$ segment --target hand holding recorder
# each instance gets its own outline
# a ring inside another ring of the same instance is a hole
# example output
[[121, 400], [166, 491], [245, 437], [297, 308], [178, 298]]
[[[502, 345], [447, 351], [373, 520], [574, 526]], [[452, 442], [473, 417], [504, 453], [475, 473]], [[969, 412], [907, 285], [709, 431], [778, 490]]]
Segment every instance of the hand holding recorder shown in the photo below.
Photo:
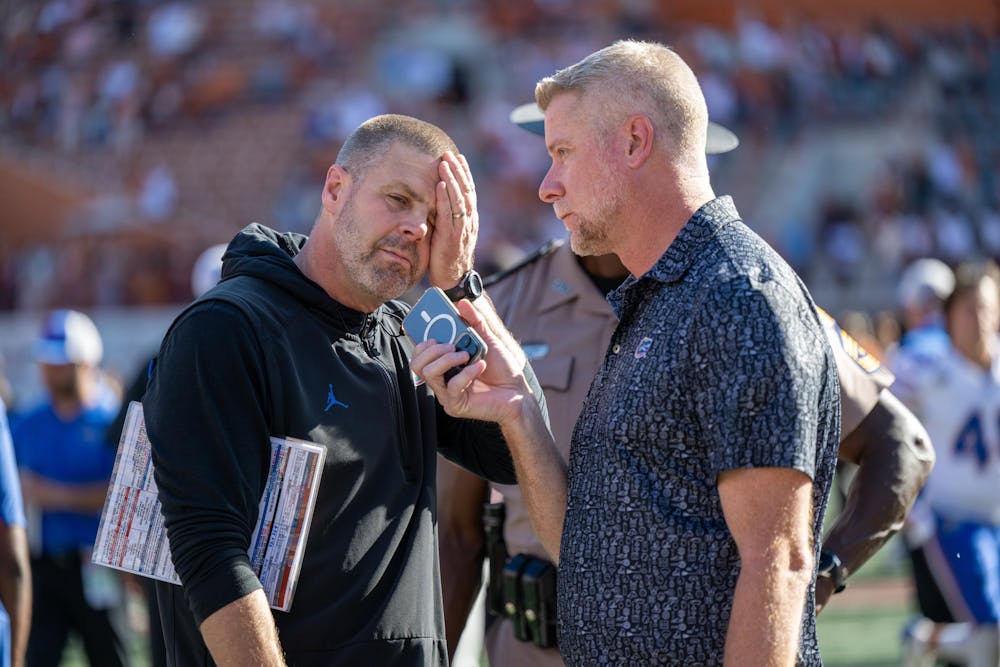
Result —
[[[523, 416], [520, 411], [525, 399], [534, 404], [532, 393], [524, 377], [526, 357], [512, 335], [507, 331], [486, 295], [473, 302], [464, 299], [453, 305], [437, 290], [431, 298], [432, 288], [415, 305], [403, 324], [405, 330], [418, 345], [411, 360], [411, 369], [429, 385], [448, 414], [455, 416], [503, 423]], [[467, 345], [462, 336], [469, 333], [472, 346], [482, 345], [483, 356], [467, 359], [458, 347]], [[448, 342], [452, 335], [452, 323], [435, 317], [443, 312], [457, 313], [455, 340], [455, 348]], [[430, 297], [435, 306], [421, 305]], [[447, 373], [457, 366], [458, 374]]]
[[455, 307], [442, 290], [436, 287], [431, 287], [421, 296], [403, 322], [403, 328], [412, 340], [418, 344], [429, 341], [454, 345], [455, 352], [466, 352], [469, 356], [468, 360], [445, 371], [443, 378], [447, 382], [465, 367], [485, 357], [488, 348], [482, 339], [461, 317]]
[[[410, 315], [420, 320], [404, 320], [404, 327], [418, 343], [410, 362], [411, 370], [426, 382], [447, 414], [457, 417], [498, 423], [513, 457], [517, 476], [533, 527], [554, 562], [558, 561], [561, 534], [566, 505], [566, 465], [552, 439], [544, 413], [544, 401], [536, 381], [529, 382], [526, 355], [501, 320], [487, 295], [472, 302], [464, 299], [454, 304], [471, 331], [478, 334], [487, 349], [485, 357], [474, 362], [466, 361], [465, 353], [456, 351], [451, 345], [420, 338], [433, 319], [431, 312], [426, 311], [431, 320], [425, 320], [416, 305]], [[446, 379], [445, 373], [460, 364], [463, 368], [453, 377]], [[443, 336], [452, 332], [450, 325]]]

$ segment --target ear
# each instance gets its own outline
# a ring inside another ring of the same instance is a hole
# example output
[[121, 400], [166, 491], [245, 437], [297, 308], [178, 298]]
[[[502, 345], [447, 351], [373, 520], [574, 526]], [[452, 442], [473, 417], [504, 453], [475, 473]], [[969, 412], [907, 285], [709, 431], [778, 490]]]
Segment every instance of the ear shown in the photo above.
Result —
[[339, 165], [333, 163], [328, 170], [322, 194], [322, 207], [329, 212], [334, 212], [342, 205], [346, 187], [350, 179], [349, 174]]
[[654, 129], [648, 117], [644, 115], [638, 114], [629, 118], [626, 125], [627, 137], [627, 144], [626, 163], [631, 169], [639, 168], [648, 158], [652, 154], [654, 137]]

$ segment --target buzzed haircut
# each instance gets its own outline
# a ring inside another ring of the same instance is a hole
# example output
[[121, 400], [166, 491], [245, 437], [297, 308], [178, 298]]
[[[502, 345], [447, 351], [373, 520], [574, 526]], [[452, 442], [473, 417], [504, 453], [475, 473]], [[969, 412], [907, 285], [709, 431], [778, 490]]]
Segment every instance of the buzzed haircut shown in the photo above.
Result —
[[368, 168], [377, 162], [390, 148], [396, 142], [404, 143], [429, 156], [439, 157], [446, 151], [458, 152], [457, 144], [441, 129], [430, 123], [409, 116], [394, 114], [387, 114], [374, 117], [366, 121], [356, 128], [345, 141], [338, 154], [336, 162], [355, 178], [361, 179]]
[[635, 113], [641, 113], [649, 117], [655, 128], [666, 134], [673, 149], [683, 152], [690, 150], [703, 155], [708, 121], [707, 105], [694, 73], [681, 57], [669, 47], [659, 43], [630, 40], [620, 40], [541, 80], [536, 85], [535, 94], [538, 105], [544, 112], [557, 94], [570, 92], [585, 96], [595, 92], [601, 95], [600, 118], [591, 120], [598, 131], [608, 131], [611, 123]]

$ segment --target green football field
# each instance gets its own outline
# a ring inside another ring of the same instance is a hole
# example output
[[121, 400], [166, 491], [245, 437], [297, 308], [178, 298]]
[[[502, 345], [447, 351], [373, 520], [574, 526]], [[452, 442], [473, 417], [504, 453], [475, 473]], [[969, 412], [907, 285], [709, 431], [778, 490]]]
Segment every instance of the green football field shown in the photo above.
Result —
[[[897, 572], [890, 575], [883, 573], [868, 577], [860, 577], [823, 612], [818, 621], [818, 629], [824, 664], [828, 667], [897, 667], [900, 663], [900, 639], [902, 627], [911, 616], [904, 579]], [[87, 664], [79, 644], [73, 641], [63, 660], [64, 667], [81, 667]], [[144, 643], [140, 639], [133, 644], [135, 664], [140, 667], [149, 664], [143, 653]], [[489, 664], [483, 659], [483, 666]]]
[[818, 620], [818, 632], [824, 664], [828, 667], [897, 667], [900, 663], [901, 649], [900, 640], [903, 627], [912, 615], [908, 598], [900, 599], [899, 584], [896, 580], [874, 580], [857, 583], [856, 592], [865, 594], [846, 597], [849, 591], [845, 591], [843, 600], [835, 600], [823, 613]]
[[[897, 667], [900, 663], [902, 629], [913, 613], [908, 570], [898, 538], [894, 538], [850, 579], [847, 590], [836, 596], [818, 620], [818, 632], [824, 664], [828, 667]], [[62, 667], [82, 667], [87, 664], [79, 642], [73, 640], [65, 653]], [[131, 645], [135, 667], [145, 667], [150, 663], [145, 654], [145, 637], [135, 636]], [[481, 667], [487, 667], [488, 663], [483, 655]], [[835, 500], [832, 515], [837, 514]], [[134, 609], [133, 613], [140, 614], [142, 609]]]
[[[903, 627], [915, 614], [907, 555], [900, 539], [897, 535], [891, 539], [871, 560], [850, 577], [847, 590], [835, 597], [818, 619], [817, 626], [823, 663], [828, 667], [866, 667], [899, 666], [901, 659], [901, 639]], [[840, 497], [835, 493], [831, 498], [826, 520], [827, 526], [838, 515]]]

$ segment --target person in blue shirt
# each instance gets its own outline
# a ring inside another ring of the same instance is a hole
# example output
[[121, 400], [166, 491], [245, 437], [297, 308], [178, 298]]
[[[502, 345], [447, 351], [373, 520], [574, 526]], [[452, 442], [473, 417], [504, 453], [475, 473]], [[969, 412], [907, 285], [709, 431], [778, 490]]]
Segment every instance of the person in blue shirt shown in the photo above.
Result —
[[0, 398], [0, 667], [21, 667], [24, 663], [24, 657], [30, 625], [31, 603], [30, 568], [22, 496], [4, 403]]
[[101, 386], [99, 364], [104, 350], [97, 328], [84, 313], [62, 309], [47, 316], [35, 351], [48, 399], [13, 422], [11, 431], [21, 471], [21, 480], [28, 517], [34, 606], [27, 650], [27, 664], [57, 667], [71, 631], [79, 635], [91, 665], [111, 666], [128, 664], [125, 641], [124, 597], [120, 579], [113, 570], [91, 564], [90, 557], [116, 453], [104, 436], [118, 409]]
[[917, 389], [924, 369], [947, 358], [952, 345], [945, 327], [944, 302], [954, 289], [955, 279], [953, 271], [942, 261], [932, 258], [921, 258], [907, 266], [900, 277], [898, 295], [905, 331], [897, 346], [887, 352], [887, 365], [896, 376], [897, 380], [894, 391], [904, 403], [909, 403]]

